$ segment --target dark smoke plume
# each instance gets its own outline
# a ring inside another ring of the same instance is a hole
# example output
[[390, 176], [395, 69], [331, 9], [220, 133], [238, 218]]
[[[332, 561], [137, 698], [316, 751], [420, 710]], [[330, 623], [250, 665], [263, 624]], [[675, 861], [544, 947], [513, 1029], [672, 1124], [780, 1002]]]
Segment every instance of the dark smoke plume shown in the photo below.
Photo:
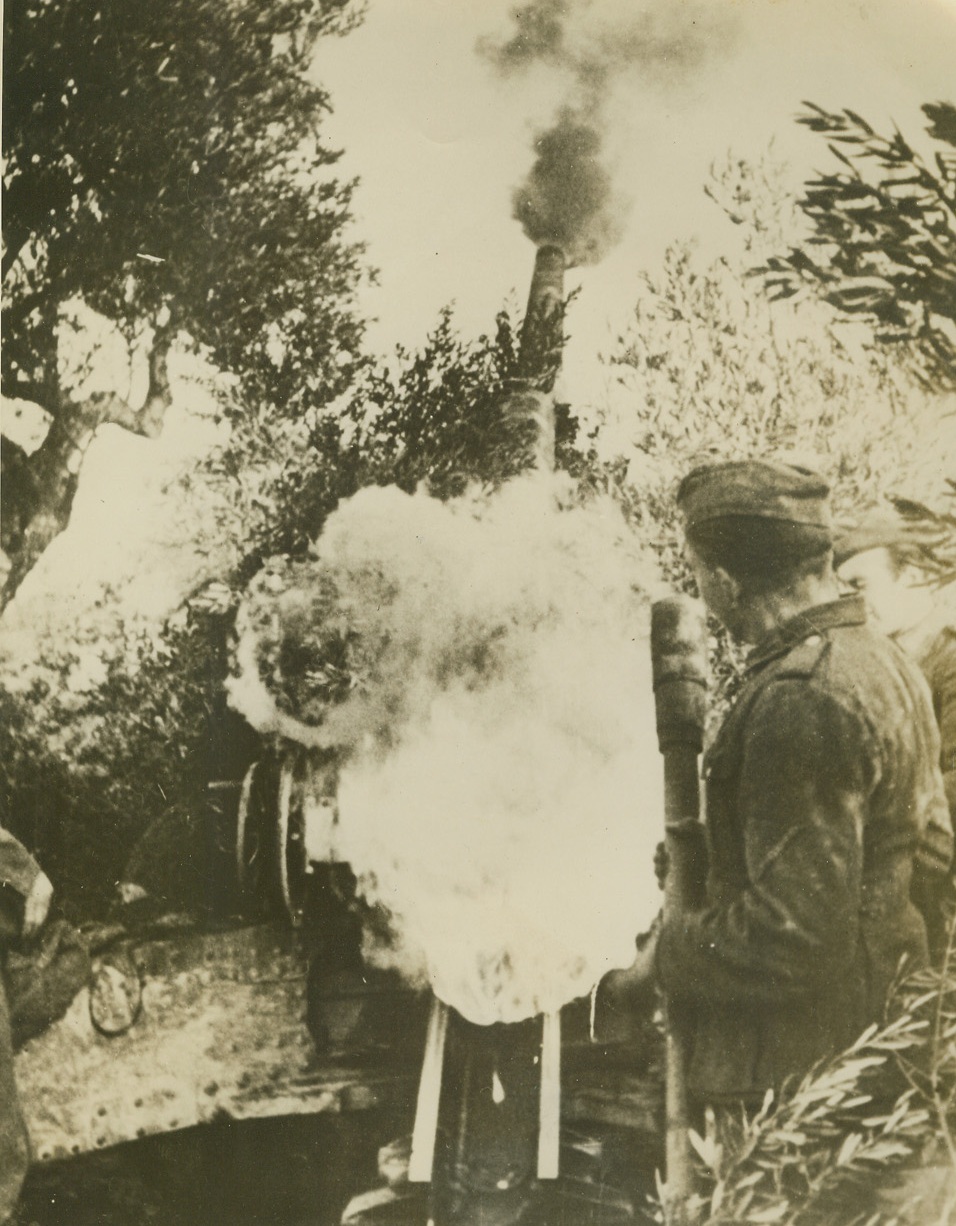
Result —
[[566, 250], [570, 263], [595, 263], [623, 236], [625, 204], [614, 188], [612, 174], [602, 159], [608, 95], [615, 81], [629, 71], [639, 71], [643, 79], [664, 85], [684, 80], [700, 65], [708, 51], [727, 42], [730, 26], [725, 10], [718, 18], [713, 7], [694, 0], [652, 0], [623, 4], [616, 0], [533, 0], [512, 10], [514, 33], [504, 42], [483, 41], [480, 48], [502, 74], [511, 75], [541, 64], [558, 71], [567, 81], [568, 93], [552, 127], [534, 140], [537, 156], [528, 178], [514, 193], [514, 213], [532, 242], [555, 242]]
[[516, 28], [513, 36], [505, 43], [498, 46], [484, 41], [482, 48], [501, 70], [507, 72], [537, 61], [560, 62], [564, 48], [564, 21], [570, 6], [569, 0], [541, 0], [513, 9], [512, 16]]
[[601, 138], [597, 128], [579, 117], [569, 108], [563, 108], [552, 128], [539, 136], [535, 143], [536, 158], [527, 179], [513, 194], [513, 213], [531, 240], [538, 245], [549, 243], [561, 247], [574, 265], [594, 263], [620, 239], [623, 229], [623, 210], [617, 207], [609, 171], [601, 164]]

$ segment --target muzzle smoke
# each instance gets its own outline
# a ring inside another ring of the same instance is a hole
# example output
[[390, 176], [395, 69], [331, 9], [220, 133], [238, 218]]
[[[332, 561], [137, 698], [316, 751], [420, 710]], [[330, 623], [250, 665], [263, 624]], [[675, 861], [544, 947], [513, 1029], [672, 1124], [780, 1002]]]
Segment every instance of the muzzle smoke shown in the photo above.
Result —
[[613, 87], [628, 73], [639, 73], [643, 80], [664, 86], [688, 79], [710, 50], [727, 42], [730, 26], [727, 14], [696, 0], [652, 0], [621, 5], [617, 0], [534, 0], [512, 10], [513, 34], [504, 42], [483, 41], [479, 48], [503, 75], [513, 75], [541, 65], [559, 75], [565, 85], [565, 99], [551, 127], [535, 136], [536, 158], [526, 181], [513, 192], [514, 215], [534, 243], [555, 243], [565, 250], [572, 265], [598, 262], [623, 234], [626, 206], [605, 159], [605, 140], [609, 127], [608, 104]]
[[[425, 985], [474, 1023], [518, 1021], [582, 995], [608, 968], [632, 961], [635, 935], [647, 928], [660, 904], [651, 864], [662, 826], [662, 772], [656, 744], [648, 639], [649, 603], [657, 588], [656, 570], [610, 502], [572, 508], [564, 478], [538, 475], [513, 482], [491, 498], [469, 496], [451, 504], [385, 487], [363, 490], [330, 517], [312, 560], [283, 577], [266, 575], [240, 613], [240, 673], [231, 686], [231, 702], [259, 729], [338, 748], [342, 756], [338, 823], [331, 835], [330, 856], [351, 862], [366, 901], [386, 913], [391, 937], [369, 936], [368, 958]], [[291, 692], [281, 665], [294, 659], [315, 684], [306, 699]]]
[[575, 265], [596, 263], [620, 238], [623, 232], [623, 208], [613, 192], [610, 173], [601, 163], [601, 138], [596, 127], [569, 106], [562, 109], [554, 125], [535, 140], [536, 158], [528, 177], [513, 194], [513, 215], [522, 225], [527, 236], [536, 244], [555, 244], [568, 253], [569, 263]]

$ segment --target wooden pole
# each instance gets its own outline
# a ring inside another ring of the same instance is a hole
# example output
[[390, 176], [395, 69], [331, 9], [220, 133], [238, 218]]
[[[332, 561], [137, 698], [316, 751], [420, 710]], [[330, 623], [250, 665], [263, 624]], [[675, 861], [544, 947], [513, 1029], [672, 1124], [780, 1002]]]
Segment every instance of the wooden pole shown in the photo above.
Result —
[[540, 1060], [540, 1086], [537, 1173], [539, 1179], [557, 1179], [559, 1175], [561, 1086], [560, 1082], [561, 1044], [560, 1012], [556, 1011], [543, 1014]]
[[[688, 823], [700, 820], [698, 757], [702, 748], [706, 701], [706, 624], [702, 606], [686, 597], [677, 597], [656, 602], [652, 608], [651, 644], [658, 742], [663, 757], [665, 798], [665, 844], [668, 855], [668, 871], [665, 885], [664, 908], [665, 920], [685, 912], [690, 902], [694, 867], [688, 862], [687, 841], [678, 834]], [[689, 1136], [690, 1124], [686, 1084], [687, 1036], [674, 1009], [665, 1003], [666, 1033], [666, 1185], [664, 1209], [666, 1226], [684, 1226], [688, 1219], [688, 1201], [695, 1188]]]
[[408, 1172], [409, 1182], [430, 1182], [432, 1177], [437, 1134], [444, 1056], [449, 1014], [448, 1007], [436, 997], [433, 997], [427, 1032], [425, 1050], [419, 1087]]

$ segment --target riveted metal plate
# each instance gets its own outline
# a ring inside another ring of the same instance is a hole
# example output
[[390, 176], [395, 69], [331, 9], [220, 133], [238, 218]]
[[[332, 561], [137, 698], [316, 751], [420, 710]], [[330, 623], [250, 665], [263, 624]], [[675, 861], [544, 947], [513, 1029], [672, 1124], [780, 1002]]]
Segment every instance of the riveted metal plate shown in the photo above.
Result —
[[60, 1021], [26, 1045], [16, 1058], [16, 1074], [36, 1158], [42, 1161], [94, 1150], [155, 1133], [184, 1128], [223, 1117], [239, 1120], [281, 1115], [363, 1110], [412, 1093], [418, 1070], [415, 1063], [317, 1055], [306, 1022], [307, 963], [297, 949], [295, 934], [278, 926], [262, 925], [219, 933], [179, 933], [167, 940], [123, 941], [120, 948], [136, 970], [143, 990], [138, 1012], [126, 1031], [108, 1036], [91, 1021], [89, 990], [82, 991]]

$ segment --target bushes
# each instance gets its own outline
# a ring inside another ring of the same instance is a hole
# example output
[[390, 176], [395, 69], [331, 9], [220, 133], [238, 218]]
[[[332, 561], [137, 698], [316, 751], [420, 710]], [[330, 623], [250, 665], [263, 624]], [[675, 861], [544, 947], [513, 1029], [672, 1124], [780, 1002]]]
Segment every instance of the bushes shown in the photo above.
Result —
[[101, 663], [102, 680], [83, 689], [79, 675], [90, 661], [76, 652], [48, 652], [25, 692], [0, 691], [0, 820], [33, 847], [56, 886], [60, 903], [75, 918], [104, 914], [116, 896], [116, 887], [139, 839], [162, 818], [186, 876], [196, 876], [206, 843], [210, 778], [234, 776], [248, 747], [248, 734], [224, 711], [219, 682], [225, 671], [225, 646], [221, 615], [193, 611], [156, 638], [124, 631]]
[[695, 1207], [698, 1226], [748, 1226], [760, 1223], [784, 1223], [790, 1226], [915, 1226], [952, 1221], [945, 1209], [956, 1210], [956, 1062], [953, 1043], [956, 1036], [956, 970], [949, 956], [942, 970], [920, 972], [901, 984], [882, 1026], [871, 1026], [848, 1050], [812, 1071], [776, 1103], [768, 1099], [754, 1118], [727, 1118], [710, 1128], [707, 1138], [695, 1137], [703, 1191]]

